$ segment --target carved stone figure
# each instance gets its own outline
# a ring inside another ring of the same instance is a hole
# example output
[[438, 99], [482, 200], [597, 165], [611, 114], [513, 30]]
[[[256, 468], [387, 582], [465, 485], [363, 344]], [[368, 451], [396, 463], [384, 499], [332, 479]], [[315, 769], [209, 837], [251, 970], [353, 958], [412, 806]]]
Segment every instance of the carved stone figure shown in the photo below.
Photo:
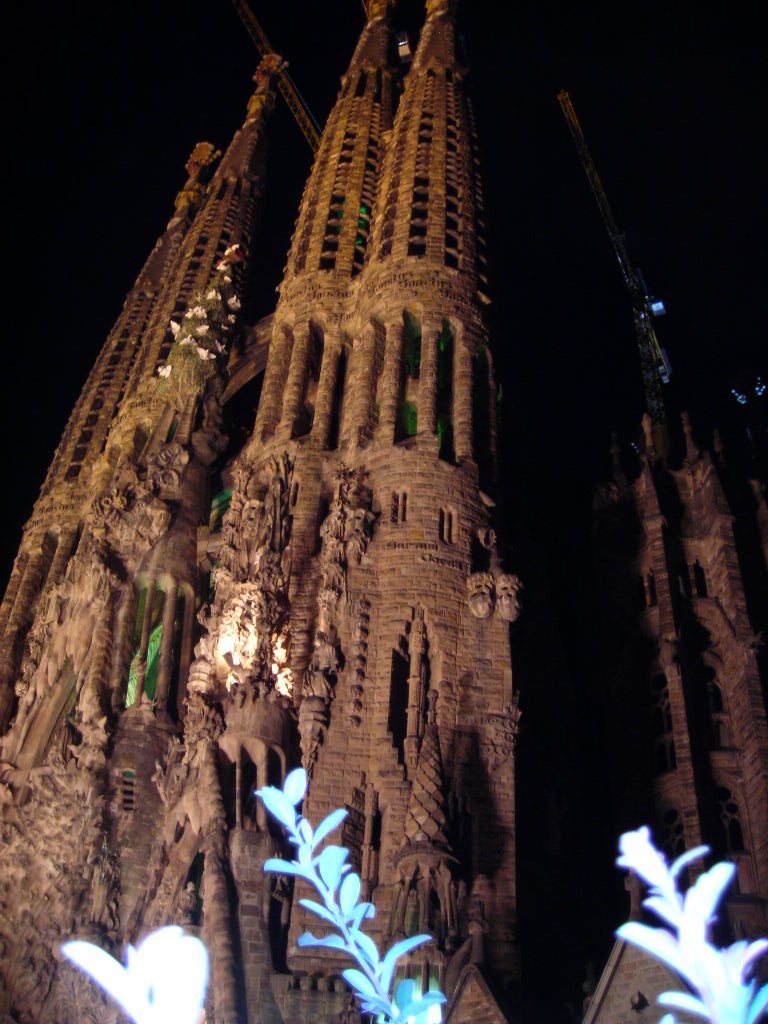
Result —
[[515, 622], [519, 617], [521, 610], [521, 596], [523, 588], [522, 582], [518, 576], [513, 574], [502, 574], [496, 578], [496, 590], [497, 606], [500, 614], [506, 621]]
[[494, 598], [495, 582], [492, 572], [479, 572], [471, 575], [467, 582], [469, 608], [474, 616], [481, 619], [485, 619], [492, 613], [494, 605]]
[[174, 441], [163, 446], [148, 460], [147, 477], [154, 490], [163, 493], [174, 492], [178, 489], [183, 471], [189, 460], [189, 452], [185, 447]]

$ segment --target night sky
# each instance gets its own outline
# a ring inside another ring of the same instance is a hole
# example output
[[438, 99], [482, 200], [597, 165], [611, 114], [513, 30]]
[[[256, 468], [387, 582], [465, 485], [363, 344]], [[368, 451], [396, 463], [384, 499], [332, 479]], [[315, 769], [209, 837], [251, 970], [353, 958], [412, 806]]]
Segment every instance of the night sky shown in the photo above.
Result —
[[[629, 297], [555, 95], [568, 88], [630, 255], [669, 310], [657, 329], [675, 372], [669, 401], [690, 411], [699, 444], [708, 445], [712, 426], [719, 424], [741, 458], [748, 456], [740, 410], [728, 391], [739, 373], [766, 378], [766, 75], [760, 5], [695, 2], [495, 4], [476, 0], [458, 11], [472, 73], [486, 185], [496, 360], [505, 398], [503, 455], [510, 499], [525, 509], [547, 573], [576, 694], [584, 683], [583, 655], [573, 649], [570, 600], [577, 598], [593, 483], [606, 474], [609, 433], [616, 428], [625, 446], [635, 439], [642, 401]], [[17, 65], [6, 85], [5, 166], [15, 179], [7, 194], [6, 327], [3, 340], [6, 431], [2, 455], [6, 497], [2, 574], [6, 579], [18, 541], [69, 411], [143, 261], [169, 218], [188, 154], [197, 141], [208, 138], [223, 149], [244, 115], [257, 55], [233, 7], [224, 0], [184, 3], [88, 2], [46, 12], [30, 4], [21, 12], [9, 45]], [[289, 60], [295, 82], [320, 124], [324, 123], [363, 22], [362, 6], [352, 0], [312, 3], [287, 0], [254, 8], [274, 47]], [[271, 311], [311, 154], [281, 100], [273, 118], [260, 276], [259, 316]], [[420, 5], [408, 3], [395, 13], [395, 24], [418, 33]]]

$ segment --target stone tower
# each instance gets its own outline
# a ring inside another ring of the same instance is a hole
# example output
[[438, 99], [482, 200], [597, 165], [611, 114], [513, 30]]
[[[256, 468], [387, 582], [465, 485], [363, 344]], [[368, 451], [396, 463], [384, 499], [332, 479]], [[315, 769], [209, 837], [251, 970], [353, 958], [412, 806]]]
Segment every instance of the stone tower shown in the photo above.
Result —
[[[380, 946], [421, 929], [435, 937], [402, 967], [419, 983], [455, 994], [452, 1020], [469, 1019], [483, 1002], [491, 1020], [503, 1019], [487, 978], [503, 991], [517, 980], [514, 747], [519, 715], [511, 670], [510, 625], [520, 613], [518, 577], [503, 571], [491, 525], [496, 450], [495, 389], [487, 326], [482, 191], [466, 69], [458, 58], [447, 0], [433, 0], [408, 74], [394, 67], [385, 2], [375, 0], [329, 119], [304, 193], [275, 314], [248, 329], [238, 325], [262, 180], [264, 124], [279, 59], [263, 62], [244, 124], [219, 162], [212, 145], [196, 146], [173, 218], [144, 268], [71, 416], [23, 541], [2, 609], [2, 828], [0, 913], [1, 1008], [22, 1021], [100, 1020], [102, 996], [58, 958], [58, 942], [74, 931], [116, 951], [170, 920], [200, 931], [211, 954], [210, 1022], [332, 1020], [350, 1009], [338, 963], [296, 947], [307, 920], [288, 883], [260, 869], [285, 842], [252, 793], [301, 762], [311, 779], [304, 811], [313, 821], [339, 805], [349, 809], [342, 838], [378, 911], [372, 931]], [[264, 372], [254, 431], [241, 452], [229, 451], [222, 410], [236, 390]]]
[[[637, 476], [630, 483], [623, 469], [618, 445], [613, 442], [613, 480], [597, 489], [595, 500], [595, 545], [599, 598], [596, 604], [595, 678], [608, 728], [602, 741], [610, 773], [611, 818], [616, 835], [646, 821], [669, 860], [704, 843], [714, 859], [734, 862], [736, 878], [727, 892], [716, 938], [720, 945], [764, 936], [768, 930], [768, 728], [759, 661], [760, 629], [765, 627], [764, 584], [767, 565], [761, 526], [765, 519], [765, 496], [758, 483], [739, 482], [752, 501], [738, 500], [718, 444], [713, 455], [696, 447], [688, 415], [682, 414], [682, 453], [676, 457], [668, 428], [664, 427], [665, 457], [658, 453], [649, 415], [643, 421], [645, 440]], [[584, 1016], [585, 1024], [599, 1024], [624, 1018], [639, 990], [652, 1005], [659, 993], [680, 984], [672, 973], [640, 951], [617, 941]], [[690, 881], [703, 870], [703, 860], [689, 866]], [[638, 890], [634, 889], [631, 914], [639, 915]], [[765, 963], [757, 967], [764, 980]]]

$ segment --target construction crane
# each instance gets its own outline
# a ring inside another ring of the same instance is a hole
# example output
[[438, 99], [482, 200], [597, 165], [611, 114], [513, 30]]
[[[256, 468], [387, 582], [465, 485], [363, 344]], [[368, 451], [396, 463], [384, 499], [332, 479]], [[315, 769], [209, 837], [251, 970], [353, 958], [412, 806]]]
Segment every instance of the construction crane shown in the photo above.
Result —
[[632, 297], [635, 332], [638, 345], [647, 408], [653, 424], [663, 424], [666, 418], [665, 404], [662, 395], [662, 383], [668, 383], [671, 371], [666, 354], [660, 345], [652, 321], [665, 312], [664, 303], [650, 295], [640, 270], [633, 266], [626, 249], [624, 237], [618, 228], [567, 90], [562, 90], [558, 95], [558, 100], [566, 120], [618, 261], [623, 279]]
[[[287, 70], [283, 69], [278, 73], [277, 86], [314, 154], [318, 151], [320, 138], [320, 128], [298, 91]], [[264, 57], [275, 52], [259, 23], [245, 0], [233, 0], [234, 6], [260, 54]]]

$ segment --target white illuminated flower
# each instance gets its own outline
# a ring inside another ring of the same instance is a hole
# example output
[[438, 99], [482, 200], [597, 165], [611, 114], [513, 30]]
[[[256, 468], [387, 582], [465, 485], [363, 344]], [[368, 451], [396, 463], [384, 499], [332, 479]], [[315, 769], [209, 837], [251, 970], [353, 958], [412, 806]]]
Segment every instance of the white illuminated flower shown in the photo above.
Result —
[[172, 372], [172, 368], [170, 364], [166, 364], [160, 366], [157, 371], [159, 376], [165, 378], [169, 376]]
[[241, 303], [239, 299], [236, 295], [232, 295], [227, 301], [227, 305], [230, 310], [236, 311], [241, 308]]
[[[618, 937], [637, 946], [666, 963], [685, 980], [692, 992], [671, 991], [660, 994], [657, 1001], [662, 1005], [707, 1019], [713, 1024], [755, 1024], [768, 1007], [768, 985], [758, 990], [756, 981], [750, 978], [754, 962], [768, 952], [768, 939], [759, 939], [751, 943], [741, 941], [725, 949], [717, 949], [708, 941], [717, 906], [735, 875], [735, 865], [727, 862], [718, 863], [700, 875], [684, 895], [678, 892], [678, 879], [688, 864], [708, 853], [708, 847], [698, 847], [684, 853], [668, 866], [664, 857], [653, 845], [648, 827], [621, 835], [618, 866], [629, 869], [650, 886], [650, 893], [642, 905], [660, 918], [672, 929], [650, 927], [638, 921], [631, 921], [617, 929]], [[672, 1015], [666, 1015], [662, 1022], [673, 1023]]]
[[178, 342], [179, 347], [195, 346], [195, 342], [190, 336], [186, 336]]
[[195, 329], [196, 334], [199, 336], [206, 334], [210, 329], [208, 324], [200, 324]]
[[74, 940], [61, 945], [63, 954], [91, 977], [126, 1010], [136, 1024], [198, 1024], [208, 979], [208, 955], [202, 942], [193, 936], [185, 935], [180, 927], [170, 926], [151, 933], [135, 949], [130, 945], [127, 950], [127, 963], [125, 967], [99, 947], [84, 941]]
[[185, 313], [185, 318], [200, 317], [206, 317], [206, 310], [202, 305], [198, 305], [193, 307]]
[[205, 295], [206, 300], [211, 301], [221, 301], [221, 295], [215, 288], [211, 288]]
[[181, 326], [178, 322], [171, 320], [170, 323], [170, 329], [175, 338], [177, 336]]
[[197, 345], [196, 350], [198, 355], [201, 360], [210, 360], [215, 359], [215, 354], [209, 350], [201, 347]]

